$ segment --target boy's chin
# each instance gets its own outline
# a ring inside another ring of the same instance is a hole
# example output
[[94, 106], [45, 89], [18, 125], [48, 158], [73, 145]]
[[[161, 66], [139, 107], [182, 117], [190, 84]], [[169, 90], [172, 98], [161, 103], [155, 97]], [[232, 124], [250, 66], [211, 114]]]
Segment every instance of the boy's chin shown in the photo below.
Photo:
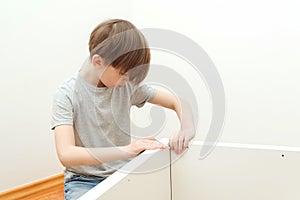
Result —
[[118, 84], [113, 87], [115, 88], [120, 88], [124, 87], [125, 84]]

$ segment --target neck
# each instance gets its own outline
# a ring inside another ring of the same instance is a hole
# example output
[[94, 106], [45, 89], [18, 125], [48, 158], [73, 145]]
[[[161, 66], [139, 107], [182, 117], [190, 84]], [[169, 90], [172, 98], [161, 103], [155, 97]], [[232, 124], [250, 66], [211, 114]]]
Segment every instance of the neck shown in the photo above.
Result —
[[98, 75], [99, 73], [95, 70], [93, 66], [87, 65], [85, 66], [81, 69], [79, 73], [82, 77], [85, 80], [90, 84], [97, 87], [106, 87], [101, 81]]

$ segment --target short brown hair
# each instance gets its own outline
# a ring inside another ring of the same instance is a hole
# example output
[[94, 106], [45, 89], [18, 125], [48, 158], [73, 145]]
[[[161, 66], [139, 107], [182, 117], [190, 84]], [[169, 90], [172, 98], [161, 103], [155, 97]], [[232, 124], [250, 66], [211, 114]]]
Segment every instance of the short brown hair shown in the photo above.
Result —
[[[126, 73], [130, 70], [129, 74], [129, 78], [133, 83], [138, 84], [144, 80], [149, 70], [150, 58], [151, 58], [150, 51], [147, 41], [143, 35], [133, 24], [128, 21], [120, 19], [110, 19], [99, 24], [92, 32], [90, 36], [89, 44], [90, 58], [96, 54], [100, 55], [105, 61], [106, 64], [111, 65], [115, 68], [120, 68], [122, 73]], [[141, 66], [138, 69], [137, 66]], [[130, 69], [136, 68], [133, 70]]]

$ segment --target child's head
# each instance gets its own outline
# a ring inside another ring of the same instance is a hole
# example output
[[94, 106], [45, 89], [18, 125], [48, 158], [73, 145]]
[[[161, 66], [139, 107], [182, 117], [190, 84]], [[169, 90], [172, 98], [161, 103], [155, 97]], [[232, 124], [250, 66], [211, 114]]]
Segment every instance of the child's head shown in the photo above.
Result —
[[99, 56], [102, 59], [106, 66], [112, 67], [122, 74], [125, 74], [129, 76], [129, 80], [135, 84], [139, 84], [142, 80], [143, 81], [147, 74], [149, 69], [150, 57], [150, 50], [148, 46], [147, 42], [143, 35], [133, 24], [128, 21], [120, 19], [112, 19], [103, 22], [96, 27], [92, 32], [90, 36], [89, 45], [90, 57], [91, 61], [95, 56]]

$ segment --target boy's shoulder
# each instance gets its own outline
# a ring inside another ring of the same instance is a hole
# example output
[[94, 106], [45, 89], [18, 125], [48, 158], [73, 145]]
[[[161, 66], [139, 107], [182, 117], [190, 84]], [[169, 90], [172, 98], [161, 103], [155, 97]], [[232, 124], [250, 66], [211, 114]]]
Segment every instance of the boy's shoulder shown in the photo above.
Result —
[[70, 98], [73, 94], [74, 90], [77, 77], [77, 74], [76, 74], [71, 77], [67, 79], [60, 84], [56, 90], [54, 94], [55, 98], [62, 98], [63, 96], [68, 97]]

